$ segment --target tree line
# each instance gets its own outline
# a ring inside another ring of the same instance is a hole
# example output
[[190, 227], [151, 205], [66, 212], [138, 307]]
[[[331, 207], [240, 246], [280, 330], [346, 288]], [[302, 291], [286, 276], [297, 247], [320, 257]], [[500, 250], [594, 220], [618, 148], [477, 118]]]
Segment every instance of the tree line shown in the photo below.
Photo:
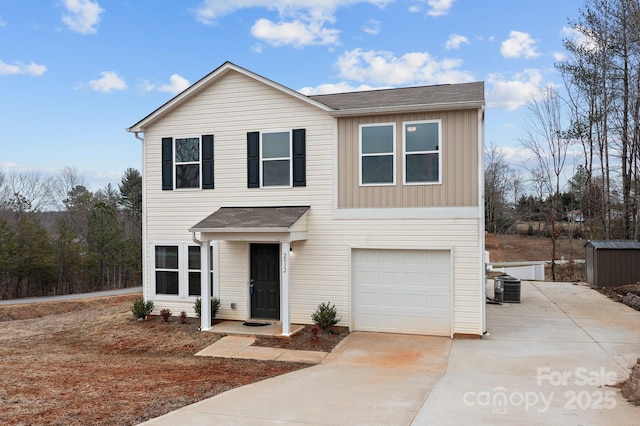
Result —
[[[550, 86], [543, 88], [527, 102], [527, 118], [521, 145], [531, 158], [524, 166], [528, 175], [524, 178], [510, 168], [505, 159], [504, 151], [494, 147], [488, 149], [485, 156], [485, 227], [488, 232], [511, 232], [518, 220], [536, 220], [540, 226], [536, 233], [551, 238], [551, 260], [556, 260], [556, 239], [568, 231], [556, 222], [580, 218], [580, 226], [571, 228], [571, 238], [575, 229], [589, 239], [638, 239], [640, 232], [640, 0], [586, 0], [578, 12], [578, 17], [569, 21], [571, 35], [564, 40], [567, 56], [554, 65], [564, 81], [563, 89]], [[565, 169], [568, 155], [580, 157], [580, 163], [572, 172]], [[573, 210], [580, 210], [580, 215], [569, 215]], [[521, 191], [524, 182], [527, 191]], [[572, 178], [565, 179], [569, 171]]]
[[124, 173], [116, 190], [111, 184], [94, 192], [89, 191], [75, 169], [65, 168], [53, 177], [35, 173], [0, 173], [0, 299], [69, 294], [137, 286], [141, 284], [141, 251], [142, 176], [136, 169], [129, 168]]

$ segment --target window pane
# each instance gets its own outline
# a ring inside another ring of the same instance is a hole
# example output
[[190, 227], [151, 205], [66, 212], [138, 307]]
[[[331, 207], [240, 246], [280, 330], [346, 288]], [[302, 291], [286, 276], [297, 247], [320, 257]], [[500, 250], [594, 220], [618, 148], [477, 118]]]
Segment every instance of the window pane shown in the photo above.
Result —
[[200, 296], [201, 294], [201, 277], [200, 272], [189, 272], [189, 296]]
[[176, 149], [175, 160], [177, 163], [186, 162], [192, 162], [199, 161], [199, 138], [184, 138], [182, 139], [176, 139]]
[[176, 165], [176, 188], [199, 188], [200, 184], [200, 169], [199, 165]]
[[406, 156], [406, 183], [415, 182], [436, 182], [439, 180], [438, 161], [438, 154], [412, 154]]
[[273, 161], [263, 161], [263, 186], [290, 186], [290, 160], [275, 160]]
[[178, 295], [178, 272], [168, 271], [156, 271], [156, 294], [163, 294]]
[[188, 249], [188, 269], [193, 270], [199, 270], [201, 266], [200, 265], [200, 247], [198, 246], [189, 246]]
[[372, 156], [362, 157], [362, 184], [385, 183], [393, 183], [393, 155], [387, 155], [385, 156]]
[[281, 132], [277, 133], [262, 133], [262, 154], [263, 158], [275, 158], [290, 157], [290, 141], [289, 132]]
[[393, 126], [389, 125], [382, 126], [372, 126], [362, 127], [362, 154], [375, 153], [388, 153], [393, 152]]
[[435, 151], [439, 149], [438, 132], [438, 123], [420, 123], [416, 124], [408, 124], [405, 126], [406, 148], [406, 152], [419, 151]]
[[178, 246], [155, 246], [155, 267], [158, 269], [178, 269]]

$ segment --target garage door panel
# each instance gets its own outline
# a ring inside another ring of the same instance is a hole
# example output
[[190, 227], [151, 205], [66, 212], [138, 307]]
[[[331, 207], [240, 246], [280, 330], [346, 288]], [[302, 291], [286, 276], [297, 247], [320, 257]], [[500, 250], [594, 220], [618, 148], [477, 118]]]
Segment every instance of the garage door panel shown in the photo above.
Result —
[[406, 250], [361, 250], [353, 251], [353, 296], [354, 330], [420, 334], [450, 335], [451, 327], [451, 296], [450, 253], [446, 251]]

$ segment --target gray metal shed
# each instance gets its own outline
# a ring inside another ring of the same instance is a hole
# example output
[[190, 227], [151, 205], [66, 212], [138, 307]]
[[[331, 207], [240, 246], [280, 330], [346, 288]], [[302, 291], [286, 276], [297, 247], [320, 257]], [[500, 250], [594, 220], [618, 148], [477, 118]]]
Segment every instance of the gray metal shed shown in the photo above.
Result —
[[602, 241], [589, 241], [584, 245], [586, 252], [585, 256], [586, 264], [586, 281], [594, 287], [617, 287], [622, 285], [640, 282], [640, 242], [631, 240], [604, 240]]

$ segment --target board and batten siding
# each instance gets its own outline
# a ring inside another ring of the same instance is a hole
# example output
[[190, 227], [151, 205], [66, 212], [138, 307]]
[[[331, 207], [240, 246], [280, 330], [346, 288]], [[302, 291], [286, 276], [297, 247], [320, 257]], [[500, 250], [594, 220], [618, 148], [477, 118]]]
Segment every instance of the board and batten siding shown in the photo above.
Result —
[[[478, 205], [478, 187], [477, 183], [478, 169], [478, 110], [454, 110], [452, 111], [439, 111], [404, 114], [397, 114], [342, 118], [338, 122], [338, 208], [382, 208], [427, 207], [472, 207]], [[442, 184], [403, 185], [403, 122], [420, 121], [424, 120], [441, 120], [441, 130]], [[360, 186], [359, 173], [359, 125], [376, 123], [396, 123], [395, 170], [395, 185]]]
[[[146, 260], [145, 283], [148, 294], [152, 295], [152, 276], [154, 272], [153, 242], [191, 243], [192, 236], [188, 229], [220, 207], [308, 205], [307, 219], [307, 240], [293, 242], [290, 260], [290, 302], [292, 323], [311, 324], [310, 315], [320, 303], [328, 301], [335, 304], [342, 319], [341, 325], [351, 325], [351, 253], [354, 248], [452, 250], [453, 333], [482, 334], [479, 286], [481, 223], [480, 218], [423, 220], [379, 219], [348, 220], [335, 218], [334, 183], [335, 167], [332, 160], [336, 147], [337, 120], [321, 110], [241, 74], [230, 72], [187, 102], [171, 111], [145, 130], [144, 167], [146, 214]], [[306, 187], [249, 189], [247, 185], [246, 132], [306, 128]], [[161, 191], [161, 138], [166, 137], [200, 136], [205, 134], [214, 134], [215, 189]], [[249, 242], [219, 241], [219, 270], [214, 272], [219, 277], [221, 305], [218, 318], [246, 321], [250, 316], [248, 287], [249, 275]], [[155, 303], [157, 312], [165, 306], [177, 313], [183, 310], [192, 313], [193, 297], [170, 301], [159, 297]], [[477, 196], [478, 189], [469, 189]], [[231, 309], [231, 303], [236, 303], [236, 309]]]

